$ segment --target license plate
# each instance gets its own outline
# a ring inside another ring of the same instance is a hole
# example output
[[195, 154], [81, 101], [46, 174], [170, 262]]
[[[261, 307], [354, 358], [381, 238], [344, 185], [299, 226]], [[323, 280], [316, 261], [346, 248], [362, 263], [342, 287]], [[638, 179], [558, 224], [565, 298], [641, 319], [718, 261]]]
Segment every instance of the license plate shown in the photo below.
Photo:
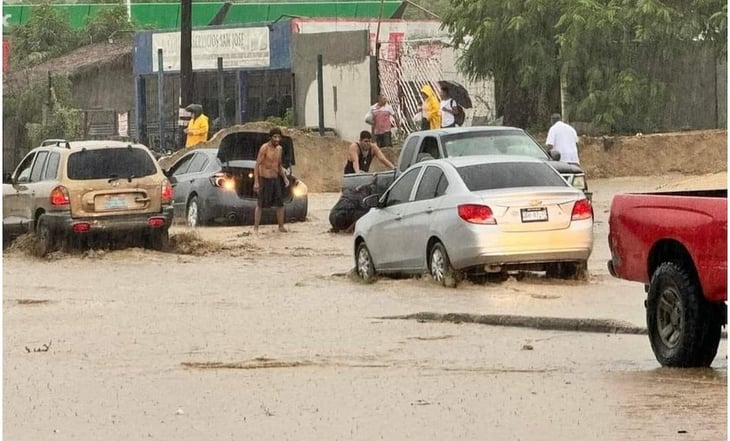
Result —
[[548, 213], [546, 207], [540, 207], [538, 208], [527, 208], [521, 209], [521, 218], [522, 222], [539, 222], [548, 220]]
[[125, 199], [121, 197], [108, 196], [105, 198], [104, 205], [105, 209], [112, 210], [122, 210], [127, 208], [127, 203]]

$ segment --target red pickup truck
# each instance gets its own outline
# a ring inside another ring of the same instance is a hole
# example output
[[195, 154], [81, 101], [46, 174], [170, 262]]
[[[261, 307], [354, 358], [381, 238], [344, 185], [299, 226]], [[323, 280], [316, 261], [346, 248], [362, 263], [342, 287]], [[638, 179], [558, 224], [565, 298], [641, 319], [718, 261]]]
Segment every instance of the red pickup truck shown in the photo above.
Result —
[[715, 358], [721, 335], [721, 329], [727, 321], [727, 189], [717, 190], [706, 190], [624, 194], [614, 196], [610, 208], [608, 241], [611, 253], [608, 269], [613, 277], [644, 283], [647, 296], [645, 302], [648, 334], [654, 354], [661, 365], [676, 367], [696, 367], [709, 366]]

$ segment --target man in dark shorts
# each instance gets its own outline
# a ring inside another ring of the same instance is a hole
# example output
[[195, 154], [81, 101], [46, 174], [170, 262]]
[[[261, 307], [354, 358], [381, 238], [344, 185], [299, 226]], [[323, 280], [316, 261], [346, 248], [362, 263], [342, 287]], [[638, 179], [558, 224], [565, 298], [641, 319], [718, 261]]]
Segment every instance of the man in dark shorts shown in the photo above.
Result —
[[261, 146], [258, 153], [254, 170], [254, 190], [257, 194], [257, 204], [254, 215], [254, 232], [258, 232], [261, 217], [262, 209], [266, 208], [275, 207], [278, 226], [280, 232], [286, 232], [284, 225], [284, 208], [283, 203], [285, 187], [289, 187], [289, 182], [282, 164], [282, 148], [280, 144], [282, 133], [280, 129], [276, 127], [269, 130], [270, 140]]

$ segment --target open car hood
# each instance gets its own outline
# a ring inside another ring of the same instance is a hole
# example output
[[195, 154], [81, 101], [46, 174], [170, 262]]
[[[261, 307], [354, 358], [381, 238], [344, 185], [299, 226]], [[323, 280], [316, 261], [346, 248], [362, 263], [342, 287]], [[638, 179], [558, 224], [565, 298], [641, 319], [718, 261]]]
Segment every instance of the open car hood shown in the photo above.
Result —
[[[239, 160], [246, 160], [255, 161], [260, 147], [269, 140], [269, 132], [244, 131], [228, 133], [220, 142], [218, 150], [217, 156], [222, 163]], [[294, 146], [292, 138], [288, 136], [282, 136], [281, 143], [283, 150], [282, 164], [286, 169], [295, 164]]]

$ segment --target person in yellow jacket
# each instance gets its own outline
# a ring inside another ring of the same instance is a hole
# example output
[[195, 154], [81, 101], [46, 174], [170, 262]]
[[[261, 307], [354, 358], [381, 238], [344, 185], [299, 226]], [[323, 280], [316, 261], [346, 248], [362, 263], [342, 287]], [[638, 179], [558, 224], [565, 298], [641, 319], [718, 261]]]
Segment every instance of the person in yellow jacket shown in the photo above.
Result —
[[429, 129], [436, 129], [441, 127], [441, 118], [440, 101], [434, 90], [430, 84], [425, 84], [421, 90], [421, 95], [423, 99], [422, 107], [419, 109], [422, 113], [422, 117], [428, 121], [429, 125]]
[[203, 142], [207, 142], [209, 127], [208, 117], [202, 113], [202, 106], [198, 104], [191, 104], [186, 107], [187, 112], [193, 113], [185, 132], [187, 136], [186, 139], [185, 147], [189, 148]]

